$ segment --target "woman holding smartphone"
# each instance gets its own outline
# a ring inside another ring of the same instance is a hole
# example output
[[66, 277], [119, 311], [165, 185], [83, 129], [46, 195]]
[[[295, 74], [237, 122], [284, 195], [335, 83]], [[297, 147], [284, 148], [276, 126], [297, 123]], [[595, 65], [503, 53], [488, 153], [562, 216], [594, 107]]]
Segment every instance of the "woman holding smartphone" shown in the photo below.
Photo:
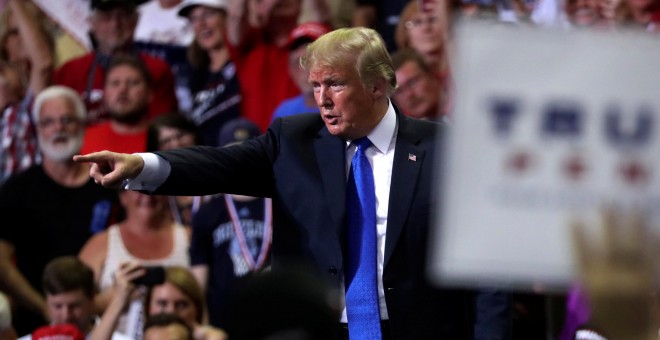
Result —
[[[193, 339], [198, 340], [228, 340], [227, 334], [220, 329], [210, 326], [204, 322], [205, 299], [202, 290], [188, 268], [173, 266], [162, 268], [164, 272], [163, 282], [150, 286], [146, 294], [144, 316], [145, 320], [157, 315], [168, 314], [174, 314], [181, 318], [193, 331]], [[144, 267], [134, 262], [128, 262], [121, 265], [115, 276], [115, 292], [108, 308], [101, 321], [94, 330], [91, 337], [92, 340], [105, 340], [115, 327], [118, 317], [130, 299], [135, 293], [138, 286], [135, 282], [144, 281], [149, 271]]]
[[[170, 266], [174, 265], [188, 267], [190, 262], [188, 252], [190, 234], [188, 229], [177, 223], [173, 222], [168, 212], [169, 207], [166, 196], [152, 196], [133, 191], [122, 191], [119, 196], [126, 213], [126, 218], [121, 222], [110, 227], [106, 230], [95, 235], [85, 244], [79, 255], [82, 261], [89, 265], [94, 271], [96, 280], [101, 292], [97, 297], [95, 303], [100, 313], [106, 308], [113, 294], [116, 272], [124, 262], [134, 262], [144, 266]], [[142, 329], [142, 316], [143, 304], [141, 299], [136, 298], [130, 305], [128, 310], [120, 320], [117, 331], [131, 337], [140, 338]]]

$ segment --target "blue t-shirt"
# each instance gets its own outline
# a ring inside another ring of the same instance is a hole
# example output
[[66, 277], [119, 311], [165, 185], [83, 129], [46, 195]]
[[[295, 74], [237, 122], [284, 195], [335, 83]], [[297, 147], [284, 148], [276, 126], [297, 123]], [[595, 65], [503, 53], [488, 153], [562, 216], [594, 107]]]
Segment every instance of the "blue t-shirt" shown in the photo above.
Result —
[[285, 100], [275, 109], [273, 116], [273, 122], [276, 118], [281, 117], [289, 116], [291, 115], [305, 113], [319, 113], [320, 111], [319, 106], [314, 106], [310, 107], [305, 105], [304, 96], [300, 95], [295, 97]]

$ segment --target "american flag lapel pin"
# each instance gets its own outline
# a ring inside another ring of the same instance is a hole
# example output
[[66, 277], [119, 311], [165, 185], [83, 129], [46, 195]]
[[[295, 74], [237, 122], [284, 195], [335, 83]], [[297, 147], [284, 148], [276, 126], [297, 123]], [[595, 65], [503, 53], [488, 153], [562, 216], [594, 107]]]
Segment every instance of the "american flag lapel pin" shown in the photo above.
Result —
[[417, 156], [413, 154], [410, 154], [409, 152], [408, 157], [408, 161], [415, 162], [416, 162], [417, 158]]

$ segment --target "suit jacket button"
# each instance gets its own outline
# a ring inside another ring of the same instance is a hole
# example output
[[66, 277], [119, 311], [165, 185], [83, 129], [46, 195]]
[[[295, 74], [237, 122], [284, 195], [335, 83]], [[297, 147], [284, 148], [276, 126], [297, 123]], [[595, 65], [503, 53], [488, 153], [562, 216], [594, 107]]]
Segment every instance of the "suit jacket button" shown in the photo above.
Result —
[[332, 266], [330, 266], [328, 270], [328, 271], [331, 276], [335, 276], [337, 275], [337, 271], [336, 267]]

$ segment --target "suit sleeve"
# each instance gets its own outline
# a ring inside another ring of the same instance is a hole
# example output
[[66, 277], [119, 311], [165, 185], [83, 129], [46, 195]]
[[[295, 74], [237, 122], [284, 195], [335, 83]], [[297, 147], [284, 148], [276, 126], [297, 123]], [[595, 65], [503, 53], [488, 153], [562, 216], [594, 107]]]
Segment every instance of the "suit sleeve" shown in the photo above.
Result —
[[274, 188], [273, 164], [276, 160], [278, 152], [277, 133], [271, 128], [263, 135], [241, 144], [227, 147], [216, 147], [200, 146], [156, 153], [170, 163], [171, 171], [167, 179], [154, 193], [159, 194], [197, 196], [221, 193], [227, 193], [263, 197], [272, 197]]

